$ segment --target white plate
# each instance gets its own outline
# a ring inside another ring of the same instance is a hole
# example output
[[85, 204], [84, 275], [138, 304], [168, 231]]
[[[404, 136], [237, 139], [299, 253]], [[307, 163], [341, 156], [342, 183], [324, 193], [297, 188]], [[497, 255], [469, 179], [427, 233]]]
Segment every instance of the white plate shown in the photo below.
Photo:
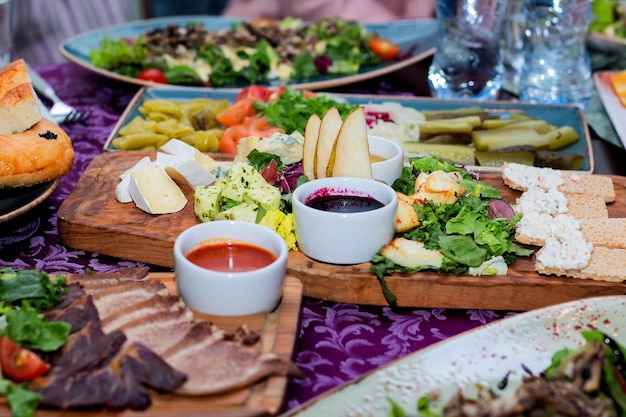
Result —
[[612, 72], [610, 71], [599, 71], [594, 73], [594, 81], [601, 100], [608, 115], [623, 145], [626, 149], [626, 108], [621, 103], [614, 91], [609, 78]]
[[323, 395], [289, 412], [283, 416], [314, 417], [356, 417], [373, 416], [388, 417], [390, 408], [387, 398], [391, 398], [402, 406], [408, 414], [415, 414], [417, 399], [436, 389], [441, 389], [441, 403], [449, 398], [459, 386], [468, 387], [480, 383], [499, 391], [496, 384], [510, 371], [508, 390], [513, 390], [524, 373], [522, 365], [537, 374], [549, 365], [553, 353], [565, 347], [570, 348], [584, 345], [584, 340], [580, 334], [580, 330], [596, 328], [616, 339], [620, 344], [626, 344], [626, 296], [621, 296], [591, 298], [553, 306], [516, 315], [459, 335], [412, 354], [377, 370], [358, 380], [342, 386], [327, 395]]

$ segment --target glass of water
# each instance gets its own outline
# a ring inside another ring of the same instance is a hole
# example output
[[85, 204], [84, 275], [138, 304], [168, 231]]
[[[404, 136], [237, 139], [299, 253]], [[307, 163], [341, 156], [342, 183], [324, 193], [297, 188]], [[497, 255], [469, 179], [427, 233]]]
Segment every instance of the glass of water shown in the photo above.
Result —
[[572, 104], [585, 108], [591, 100], [594, 91], [590, 58], [586, 49], [586, 35], [592, 16], [592, 0], [524, 0], [524, 10], [527, 26], [525, 48], [525, 63], [520, 82], [520, 100], [525, 102], [549, 104]]
[[495, 100], [503, 82], [503, 68], [500, 52], [500, 42], [501, 28], [507, 7], [507, 0], [436, 0], [436, 15], [439, 27], [439, 35], [437, 47], [428, 75], [432, 95], [438, 98], [451, 99]]
[[13, 42], [12, 33], [12, 0], [0, 0], [0, 67], [3, 67], [11, 61], [12, 57]]

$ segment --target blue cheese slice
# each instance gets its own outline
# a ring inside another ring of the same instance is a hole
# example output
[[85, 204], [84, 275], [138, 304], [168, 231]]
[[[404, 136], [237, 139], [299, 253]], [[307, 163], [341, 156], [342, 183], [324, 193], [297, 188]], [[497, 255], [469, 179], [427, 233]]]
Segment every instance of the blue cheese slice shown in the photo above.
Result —
[[177, 212], [183, 209], [187, 203], [187, 199], [181, 190], [177, 185], [168, 175], [163, 167], [157, 166], [150, 169], [133, 172], [129, 175], [130, 181], [128, 191], [137, 207], [146, 212], [152, 214], [164, 214]]

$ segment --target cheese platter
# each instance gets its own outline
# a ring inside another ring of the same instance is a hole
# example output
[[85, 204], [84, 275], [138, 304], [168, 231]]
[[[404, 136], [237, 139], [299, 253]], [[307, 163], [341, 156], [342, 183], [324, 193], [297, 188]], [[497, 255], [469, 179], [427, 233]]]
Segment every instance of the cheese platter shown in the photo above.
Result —
[[[215, 395], [181, 395], [169, 393], [150, 392], [151, 403], [146, 410], [107, 410], [98, 408], [75, 410], [57, 410], [50, 408], [43, 408], [37, 411], [37, 416], [62, 416], [85, 415], [100, 416], [113, 415], [122, 416], [149, 415], [172, 416], [188, 415], [231, 416], [256, 416], [278, 414], [283, 404], [285, 391], [287, 386], [287, 376], [276, 375], [261, 380], [246, 387]], [[195, 319], [208, 322], [227, 332], [234, 332], [243, 325], [252, 333], [261, 337], [255, 346], [261, 354], [272, 354], [288, 361], [292, 360], [292, 354], [295, 343], [302, 298], [302, 285], [298, 279], [287, 275], [284, 285], [281, 302], [275, 310], [269, 313], [261, 313], [252, 315], [224, 317], [194, 313]], [[171, 295], [178, 295], [174, 273], [149, 273], [146, 283], [163, 285]], [[0, 398], [0, 416], [7, 416], [11, 415], [4, 398]], [[115, 273], [109, 277], [97, 277], [101, 281], [114, 279]], [[74, 275], [70, 280], [80, 282], [80, 276]], [[129, 274], [134, 274], [131, 267]]]
[[[136, 163], [138, 159], [155, 154], [148, 152], [105, 152], [94, 159], [58, 211], [60, 241], [71, 247], [144, 263], [169, 267], [173, 267], [173, 245], [176, 238], [182, 231], [199, 222], [195, 217], [193, 203], [189, 203], [178, 213], [151, 216], [133, 205], [119, 203], [113, 196], [120, 174]], [[524, 259], [520, 258], [510, 268], [507, 276], [474, 277], [424, 272], [408, 275], [393, 275], [386, 280], [391, 291], [398, 295], [397, 305], [414, 307], [475, 308], [525, 310], [591, 296], [625, 294], [625, 286], [621, 283], [540, 276], [534, 270], [534, 257]], [[377, 305], [387, 305], [377, 278], [370, 270], [370, 263], [342, 266], [316, 262], [298, 251], [292, 251], [288, 257], [288, 273], [303, 281], [303, 295], [340, 302]], [[615, 202], [608, 204], [609, 216], [614, 217], [626, 217], [626, 178], [612, 176], [615, 188]], [[521, 194], [505, 186], [499, 173], [481, 173], [481, 179], [500, 189], [506, 201], [513, 202]], [[192, 202], [193, 190], [187, 189], [185, 193]]]

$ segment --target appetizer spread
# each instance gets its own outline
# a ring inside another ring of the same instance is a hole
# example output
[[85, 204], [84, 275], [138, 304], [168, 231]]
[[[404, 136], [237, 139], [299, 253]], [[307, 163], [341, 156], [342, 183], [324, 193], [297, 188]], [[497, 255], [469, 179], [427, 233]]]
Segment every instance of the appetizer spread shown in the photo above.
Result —
[[30, 80], [25, 62], [20, 59], [0, 69], [0, 188], [11, 187], [26, 187], [54, 180], [66, 174], [74, 164], [74, 151], [70, 138], [59, 126], [41, 116], [39, 101]]

